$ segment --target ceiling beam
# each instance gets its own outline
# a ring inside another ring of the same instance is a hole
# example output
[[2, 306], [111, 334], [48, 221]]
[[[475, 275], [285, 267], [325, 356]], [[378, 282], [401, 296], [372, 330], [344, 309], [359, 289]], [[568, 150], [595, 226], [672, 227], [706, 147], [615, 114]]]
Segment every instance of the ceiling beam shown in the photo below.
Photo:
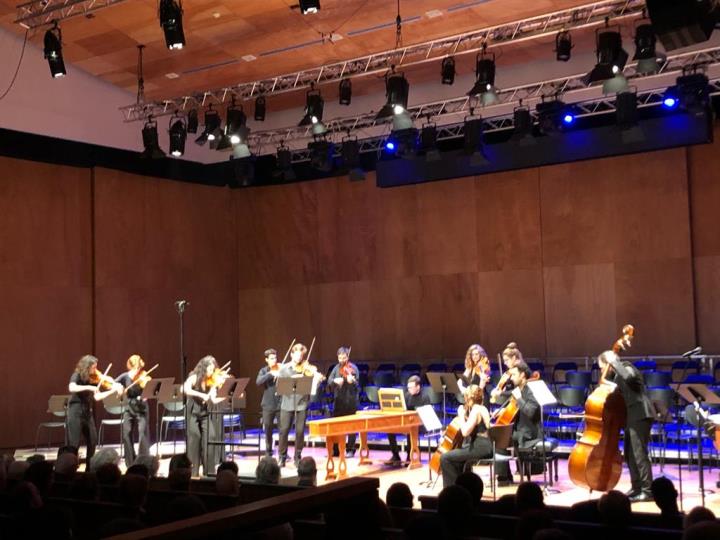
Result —
[[17, 13], [15, 22], [27, 29], [32, 29], [81, 15], [87, 15], [90, 13], [126, 1], [124, 0], [35, 0], [16, 6]]

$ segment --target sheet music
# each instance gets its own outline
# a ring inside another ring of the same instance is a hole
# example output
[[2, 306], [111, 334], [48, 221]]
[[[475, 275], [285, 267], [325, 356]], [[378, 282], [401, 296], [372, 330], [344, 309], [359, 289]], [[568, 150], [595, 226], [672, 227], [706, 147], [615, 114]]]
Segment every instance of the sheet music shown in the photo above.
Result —
[[419, 416], [427, 432], [428, 431], [434, 431], [442, 429], [442, 424], [434, 409], [432, 405], [426, 405], [418, 407], [415, 409]]

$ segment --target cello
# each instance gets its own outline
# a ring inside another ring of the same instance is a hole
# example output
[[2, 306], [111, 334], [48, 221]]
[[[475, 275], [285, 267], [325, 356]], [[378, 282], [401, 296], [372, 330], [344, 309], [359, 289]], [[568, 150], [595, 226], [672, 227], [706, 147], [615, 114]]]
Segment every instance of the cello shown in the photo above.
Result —
[[[611, 367], [608, 363], [603, 370], [598, 385], [586, 400], [585, 407], [585, 430], [571, 452], [568, 462], [569, 475], [574, 484], [592, 491], [610, 491], [618, 483], [622, 470], [622, 455], [619, 450], [620, 431], [625, 425], [626, 411], [624, 398], [614, 383], [605, 380]], [[614, 344], [612, 349], [616, 354], [630, 347], [634, 334], [633, 325], [625, 325], [622, 330], [624, 334]]]

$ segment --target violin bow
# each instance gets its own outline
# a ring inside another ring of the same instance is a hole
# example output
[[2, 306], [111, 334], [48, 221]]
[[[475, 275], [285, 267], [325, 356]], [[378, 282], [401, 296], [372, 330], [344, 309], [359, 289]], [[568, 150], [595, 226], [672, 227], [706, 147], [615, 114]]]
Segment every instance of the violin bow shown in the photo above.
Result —
[[112, 367], [112, 363], [110, 363], [102, 374], [97, 385], [96, 389], [99, 390], [102, 382], [103, 378], [107, 377], [107, 374], [111, 368]]
[[296, 337], [295, 339], [294, 337], [284, 357], [282, 362], [280, 363], [280, 367], [282, 367], [286, 362], [289, 354], [296, 341]]
[[306, 363], [309, 363], [312, 352], [316, 339], [316, 337], [314, 336], [309, 349], [308, 352], [307, 356], [305, 360]]
[[[129, 386], [125, 388], [124, 393], [125, 393], [131, 388], [139, 382], [141, 378], [139, 377], [134, 381], [129, 385]], [[155, 364], [153, 367], [146, 371], [145, 376], [149, 375], [154, 370], [159, 367], [159, 364]]]

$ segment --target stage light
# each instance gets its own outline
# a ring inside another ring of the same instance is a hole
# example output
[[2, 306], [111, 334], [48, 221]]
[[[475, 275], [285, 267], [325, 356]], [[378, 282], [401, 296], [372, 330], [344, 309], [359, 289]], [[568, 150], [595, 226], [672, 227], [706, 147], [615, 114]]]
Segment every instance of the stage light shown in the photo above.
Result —
[[596, 30], [596, 52], [597, 64], [593, 69], [586, 77], [587, 83], [590, 84], [613, 78], [616, 74], [621, 73], [624, 68], [628, 58], [628, 54], [622, 47], [622, 38], [620, 32], [615, 30], [610, 30], [606, 28], [601, 30]]
[[246, 135], [247, 130], [246, 125], [247, 119], [242, 106], [236, 107], [234, 101], [228, 107], [226, 113], [226, 118], [225, 135], [229, 137], [229, 140], [232, 145], [240, 144], [241, 140], [241, 135]]
[[663, 106], [668, 109], [674, 109], [678, 106], [679, 102], [677, 95], [677, 90], [675, 87], [671, 87], [666, 90], [663, 99]]
[[619, 73], [613, 77], [609, 79], [604, 80], [602, 84], [602, 91], [604, 95], [615, 94], [623, 92], [628, 90], [629, 86], [627, 80], [622, 73]]
[[470, 165], [475, 167], [489, 164], [484, 152], [483, 135], [483, 121], [481, 117], [475, 116], [465, 117], [463, 129], [464, 133], [463, 144], [463, 154], [470, 156]]
[[574, 46], [572, 42], [572, 38], [570, 32], [565, 30], [559, 32], [556, 34], [555, 43], [556, 60], [566, 62], [570, 60], [571, 56], [571, 51]]
[[531, 137], [533, 126], [533, 120], [529, 109], [521, 104], [514, 109], [513, 116], [514, 131], [512, 138], [516, 140], [535, 140]]
[[638, 25], [635, 29], [635, 35], [634, 39], [636, 50], [632, 60], [638, 60], [636, 70], [638, 73], [647, 74], [657, 73], [660, 68], [660, 61], [665, 59], [656, 53], [656, 37], [652, 24], [648, 23]]
[[413, 127], [399, 130], [393, 130], [389, 138], [385, 144], [385, 148], [388, 153], [397, 155], [399, 157], [410, 157], [415, 155], [417, 146], [418, 130]]
[[437, 129], [435, 124], [429, 123], [422, 126], [420, 136], [420, 150], [425, 153], [425, 158], [428, 162], [440, 160], [441, 157], [440, 152], [437, 147]]
[[348, 136], [342, 140], [341, 154], [344, 167], [348, 168], [348, 174], [350, 181], [360, 181], [365, 179], [365, 173], [360, 164], [360, 144], [356, 137], [352, 137]]
[[180, 2], [175, 0], [160, 0], [159, 9], [159, 14], [160, 24], [164, 33], [167, 48], [171, 50], [178, 50], [183, 48], [185, 44], [185, 39], [182, 22], [183, 10]]
[[352, 84], [350, 79], [346, 78], [341, 80], [339, 84], [339, 105], [350, 105], [352, 97]]
[[205, 112], [204, 119], [204, 128], [202, 132], [195, 141], [197, 145], [203, 145], [208, 141], [214, 141], [222, 132], [220, 128], [221, 124], [221, 120], [218, 112], [210, 108]]
[[314, 141], [308, 143], [308, 149], [310, 150], [311, 156], [310, 162], [312, 168], [322, 172], [331, 172], [333, 168], [333, 163], [334, 145], [323, 137], [316, 137]]
[[710, 106], [709, 87], [709, 81], [707, 77], [704, 73], [693, 73], [685, 74], [684, 70], [684, 74], [676, 79], [676, 88], [680, 107], [692, 113], [699, 113], [708, 111]]
[[254, 107], [254, 120], [260, 122], [265, 120], [266, 112], [266, 98], [261, 95], [256, 97]]
[[314, 84], [306, 94], [306, 103], [305, 114], [298, 125], [300, 126], [304, 126], [312, 124], [316, 124], [322, 120], [324, 105], [324, 101], [319, 91], [314, 89]]
[[169, 125], [169, 146], [170, 154], [175, 157], [179, 157], [183, 155], [185, 151], [185, 146], [187, 134], [187, 124], [183, 117], [182, 117], [176, 113], [170, 120]]
[[718, 3], [714, 0], [647, 0], [646, 4], [649, 16], [656, 34], [662, 43], [666, 51], [670, 51], [706, 41], [710, 38], [718, 20]]
[[638, 124], [637, 94], [633, 91], [627, 91], [618, 94], [616, 97], [616, 121], [618, 126], [622, 129], [627, 129]]
[[142, 136], [144, 148], [143, 157], [157, 159], [165, 157], [165, 153], [160, 148], [156, 121], [152, 117], [148, 117], [142, 130]]
[[455, 75], [455, 60], [453, 56], [448, 56], [443, 59], [441, 65], [441, 80], [442, 84], [451, 85], [454, 83]]
[[52, 28], [46, 31], [44, 38], [44, 57], [47, 61], [53, 78], [57, 78], [65, 76], [67, 72], [64, 63], [62, 51], [62, 33], [56, 21]]
[[299, 0], [299, 6], [300, 10], [303, 15], [307, 14], [316, 13], [320, 10], [320, 0]]
[[407, 108], [409, 93], [409, 84], [403, 73], [394, 73], [394, 65], [386, 76], [386, 103], [376, 115], [376, 119], [386, 118], [394, 115], [402, 114]]
[[292, 167], [292, 152], [282, 143], [277, 149], [276, 158], [276, 173], [282, 180], [289, 181], [295, 180], [296, 176]]
[[230, 187], [246, 187], [252, 185], [255, 173], [254, 160], [251, 155], [250, 155], [239, 158], [236, 156], [232, 159], [234, 178], [236, 185]]
[[197, 133], [199, 121], [198, 120], [198, 110], [194, 108], [189, 110], [187, 118], [187, 133], [193, 133], [193, 134]]
[[495, 57], [494, 53], [487, 54], [485, 45], [483, 45], [483, 51], [476, 56], [476, 81], [473, 87], [467, 94], [471, 96], [480, 95], [481, 102], [484, 106], [491, 105], [498, 102], [498, 98], [495, 92], [495, 76], [496, 72]]
[[386, 149], [392, 152], [395, 150], [396, 146], [394, 142], [395, 141], [389, 140], [387, 142], [386, 140], [385, 147]]
[[551, 101], [542, 101], [536, 105], [536, 111], [538, 122], [538, 129], [541, 135], [548, 135], [571, 127], [576, 122], [576, 111], [570, 106], [565, 105], [560, 99], [555, 99]]

